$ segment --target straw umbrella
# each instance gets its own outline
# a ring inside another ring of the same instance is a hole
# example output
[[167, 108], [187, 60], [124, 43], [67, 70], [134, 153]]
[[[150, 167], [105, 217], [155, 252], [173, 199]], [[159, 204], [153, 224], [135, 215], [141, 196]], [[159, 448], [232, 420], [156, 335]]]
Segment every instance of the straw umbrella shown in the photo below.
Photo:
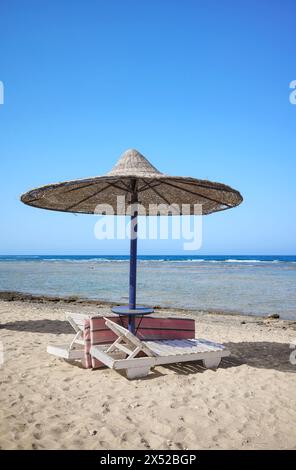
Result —
[[29, 191], [21, 196], [21, 201], [28, 205], [49, 210], [90, 214], [97, 213], [98, 204], [111, 205], [114, 215], [119, 215], [117, 200], [118, 196], [124, 196], [124, 211], [126, 215], [132, 204], [131, 217], [129, 292], [129, 307], [118, 307], [112, 310], [121, 315], [129, 315], [129, 330], [134, 332], [135, 326], [134, 319], [136, 315], [150, 313], [154, 310], [136, 306], [137, 229], [138, 207], [139, 202], [149, 216], [149, 204], [161, 205], [156, 215], [170, 215], [165, 208], [176, 203], [179, 207], [177, 215], [183, 215], [182, 208], [186, 204], [186, 215], [194, 213], [194, 204], [200, 204], [202, 208], [202, 215], [224, 210], [237, 206], [243, 201], [242, 197], [238, 191], [224, 184], [187, 177], [180, 177], [170, 176], [159, 171], [141, 154], [137, 150], [131, 149], [123, 153], [119, 160], [110, 172], [105, 175], [48, 185]]

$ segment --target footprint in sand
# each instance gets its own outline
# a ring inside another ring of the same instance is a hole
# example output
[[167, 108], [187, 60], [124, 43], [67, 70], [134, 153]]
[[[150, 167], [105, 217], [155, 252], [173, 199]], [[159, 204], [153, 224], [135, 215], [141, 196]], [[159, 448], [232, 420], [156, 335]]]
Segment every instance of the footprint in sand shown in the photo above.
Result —
[[103, 414], [106, 414], [110, 412], [110, 408], [108, 402], [104, 402], [102, 405], [103, 409]]

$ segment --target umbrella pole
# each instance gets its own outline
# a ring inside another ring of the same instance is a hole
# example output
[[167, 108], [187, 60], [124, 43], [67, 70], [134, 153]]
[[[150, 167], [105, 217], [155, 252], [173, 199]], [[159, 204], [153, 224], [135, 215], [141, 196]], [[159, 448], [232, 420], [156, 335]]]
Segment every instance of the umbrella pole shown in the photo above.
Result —
[[[133, 193], [131, 203], [135, 205], [132, 208], [131, 218], [130, 239], [130, 261], [129, 284], [129, 309], [136, 309], [136, 286], [137, 264], [137, 217], [138, 219], [137, 203], [138, 201], [136, 188]], [[135, 334], [135, 315], [128, 315], [128, 330]]]

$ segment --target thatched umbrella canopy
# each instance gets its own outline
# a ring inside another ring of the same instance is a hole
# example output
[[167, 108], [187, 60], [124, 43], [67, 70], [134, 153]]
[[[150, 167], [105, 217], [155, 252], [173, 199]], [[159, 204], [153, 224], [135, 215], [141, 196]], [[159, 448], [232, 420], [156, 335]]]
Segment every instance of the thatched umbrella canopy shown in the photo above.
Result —
[[142, 155], [137, 150], [127, 150], [110, 172], [105, 175], [47, 185], [30, 191], [21, 196], [21, 201], [32, 206], [50, 210], [90, 214], [94, 213], [98, 204], [108, 204], [112, 206], [116, 216], [117, 212], [117, 196], [126, 196], [126, 207], [132, 202], [132, 195], [137, 192], [140, 204], [146, 209], [148, 216], [149, 204], [167, 204], [190, 205], [190, 213], [194, 214], [194, 204], [202, 204], [202, 214], [204, 215], [234, 207], [242, 203], [242, 197], [239, 192], [224, 184], [187, 177], [170, 176], [159, 171]]
[[[116, 313], [129, 315], [129, 327], [131, 331], [135, 332], [134, 315], [151, 313], [152, 309], [145, 309], [136, 306], [136, 269], [137, 247], [137, 221], [139, 202], [145, 211], [145, 215], [170, 215], [195, 214], [195, 205], [199, 205], [200, 212], [204, 215], [234, 207], [240, 204], [243, 199], [239, 192], [224, 184], [187, 177], [170, 176], [159, 171], [142, 155], [137, 151], [132, 149], [125, 152], [110, 172], [105, 175], [48, 185], [29, 191], [21, 196], [21, 201], [28, 205], [45, 209], [58, 211], [90, 214], [99, 213], [98, 205], [111, 205], [114, 214], [129, 213], [128, 208], [132, 202], [133, 206], [131, 217], [130, 274], [129, 301], [129, 307], [113, 309]], [[118, 212], [118, 196], [124, 196], [124, 206]], [[159, 206], [156, 213], [150, 211], [150, 204]], [[168, 214], [167, 206], [171, 206]]]

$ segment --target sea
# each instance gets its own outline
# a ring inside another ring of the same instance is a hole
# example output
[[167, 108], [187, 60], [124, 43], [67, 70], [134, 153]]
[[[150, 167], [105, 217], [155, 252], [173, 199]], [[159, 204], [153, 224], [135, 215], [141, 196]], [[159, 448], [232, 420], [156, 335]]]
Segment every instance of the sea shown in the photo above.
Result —
[[[137, 303], [143, 305], [220, 312], [262, 316], [277, 313], [284, 319], [296, 320], [296, 256], [239, 256], [235, 255], [221, 256], [184, 256], [164, 255], [156, 256], [138, 256], [137, 295]], [[77, 296], [83, 299], [95, 299], [121, 303], [128, 302], [128, 285], [129, 257], [116, 255], [67, 255], [61, 256], [24, 255], [20, 256], [0, 256], [0, 291], [15, 291], [39, 295], [60, 296]]]

